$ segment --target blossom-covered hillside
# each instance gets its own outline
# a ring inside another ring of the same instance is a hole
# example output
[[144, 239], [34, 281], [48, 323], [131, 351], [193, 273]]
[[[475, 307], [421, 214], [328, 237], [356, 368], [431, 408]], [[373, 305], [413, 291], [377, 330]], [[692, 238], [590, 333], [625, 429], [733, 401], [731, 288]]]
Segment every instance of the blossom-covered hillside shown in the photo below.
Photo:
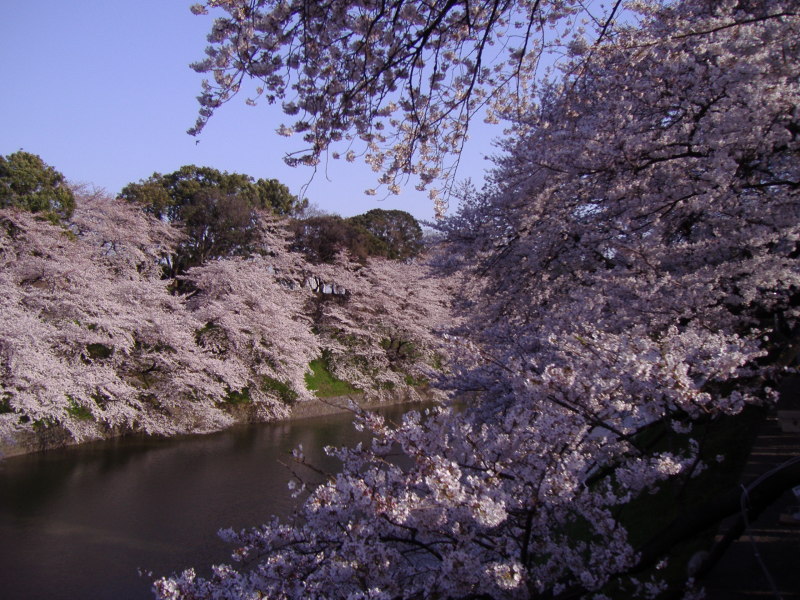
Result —
[[287, 219], [266, 211], [257, 211], [248, 252], [196, 261], [175, 278], [166, 276], [175, 253], [185, 249], [192, 230], [145, 213], [139, 205], [99, 193], [77, 191], [74, 213], [59, 221], [14, 205], [0, 209], [0, 432], [6, 444], [25, 435], [82, 441], [130, 431], [161, 435], [218, 430], [237, 419], [270, 420], [288, 415], [291, 404], [313, 398], [307, 382], [312, 361], [339, 379], [368, 394], [413, 387], [441, 368], [444, 357], [437, 329], [448, 320], [449, 294], [445, 280], [434, 278], [420, 260], [400, 261], [371, 257], [355, 262], [342, 252], [329, 264], [311, 264], [302, 253], [287, 250], [291, 237]]

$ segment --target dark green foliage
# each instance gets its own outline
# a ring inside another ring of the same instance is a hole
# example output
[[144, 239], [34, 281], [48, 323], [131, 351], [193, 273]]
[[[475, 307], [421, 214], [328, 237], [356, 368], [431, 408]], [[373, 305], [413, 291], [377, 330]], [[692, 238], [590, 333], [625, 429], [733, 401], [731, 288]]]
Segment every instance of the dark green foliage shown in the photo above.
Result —
[[445, 370], [445, 362], [444, 358], [441, 354], [435, 353], [433, 357], [431, 362], [431, 366], [437, 371], [442, 372]]
[[262, 390], [266, 392], [270, 391], [276, 393], [282, 402], [289, 405], [293, 404], [297, 399], [298, 395], [296, 391], [292, 389], [289, 385], [276, 379], [264, 376], [262, 380]]
[[90, 410], [86, 407], [82, 405], [77, 403], [73, 398], [69, 397], [69, 405], [67, 409], [67, 413], [72, 417], [79, 420], [90, 420], [94, 418]]
[[124, 187], [118, 197], [125, 200], [139, 204], [144, 211], [160, 219], [173, 221], [177, 219], [180, 211], [175, 206], [176, 201], [172, 198], [168, 189], [163, 183], [161, 174], [154, 174], [149, 180], [138, 183], [131, 183]]
[[173, 275], [182, 273], [211, 259], [232, 256], [245, 256], [250, 254], [258, 236], [258, 221], [254, 210], [241, 196], [225, 194], [218, 190], [200, 190], [192, 199], [183, 206], [182, 214], [185, 230], [188, 236], [187, 240], [179, 246], [172, 269]]
[[392, 364], [399, 362], [413, 359], [417, 357], [418, 353], [412, 341], [394, 337], [386, 338], [381, 341], [381, 346], [386, 352], [387, 357]]
[[208, 167], [200, 167], [193, 165], [186, 165], [174, 172], [164, 175], [156, 173], [146, 180], [127, 185], [120, 193], [120, 198], [142, 205], [145, 211], [161, 219], [172, 221], [181, 221], [185, 219], [183, 213], [184, 207], [190, 204], [199, 192], [211, 190], [225, 196], [238, 196], [252, 208], [267, 210], [278, 215], [289, 215], [297, 213], [307, 205], [307, 200], [300, 200], [289, 192], [288, 188], [275, 179], [263, 180], [255, 180], [249, 175], [221, 171]]
[[250, 403], [252, 400], [250, 395], [250, 391], [249, 387], [245, 387], [240, 390], [229, 390], [226, 396], [225, 401], [230, 404], [243, 404]]
[[415, 377], [411, 375], [406, 374], [404, 378], [406, 385], [413, 387], [419, 388], [428, 386], [430, 382], [427, 378], [421, 377]]
[[363, 214], [346, 219], [332, 215], [319, 216], [293, 222], [294, 240], [292, 246], [292, 250], [303, 252], [311, 262], [332, 262], [338, 252], [346, 252], [352, 258], [363, 261], [368, 257], [380, 256], [392, 259], [407, 259], [418, 255], [422, 248], [422, 230], [414, 217], [405, 211], [375, 209]]
[[[403, 372], [403, 364], [417, 359], [420, 354], [415, 345], [412, 341], [392, 336], [394, 337], [385, 338], [379, 343], [385, 352], [390, 364], [392, 370]], [[418, 377], [405, 373], [404, 378], [405, 384], [414, 387], [422, 387], [428, 385], [429, 381], [423, 377]]]
[[18, 234], [24, 230], [19, 227], [12, 221], [5, 218], [0, 220], [0, 226], [11, 239], [15, 239]]
[[[53, 418], [45, 417], [45, 418], [33, 420], [32, 427], [35, 432], [40, 433], [45, 431], [59, 424], [57, 420]], [[21, 416], [20, 422], [27, 422], [31, 421], [29, 417], [24, 417], [25, 421]]]
[[289, 188], [275, 179], [258, 179], [254, 184], [257, 194], [259, 207], [266, 209], [270, 209], [274, 214], [281, 216], [288, 216], [297, 214], [308, 206], [308, 199], [300, 199], [290, 193]]
[[332, 262], [338, 253], [345, 252], [355, 259], [363, 261], [370, 256], [386, 256], [387, 250], [386, 245], [378, 238], [363, 228], [339, 216], [327, 215], [294, 221], [292, 225], [294, 236], [291, 249], [305, 254], [309, 261], [317, 263], [324, 262]]
[[367, 231], [385, 244], [387, 258], [394, 259], [407, 259], [418, 255], [422, 248], [422, 230], [416, 219], [410, 214], [401, 210], [392, 210], [374, 209], [363, 214], [350, 218], [349, 222]]
[[75, 206], [75, 201], [72, 191], [66, 186], [64, 175], [45, 163], [39, 156], [21, 151], [0, 157], [0, 208], [14, 206], [35, 213], [40, 213], [55, 222], [70, 218]]
[[195, 331], [195, 341], [199, 346], [216, 355], [223, 355], [227, 351], [228, 345], [228, 340], [224, 329], [219, 326], [213, 321], [209, 321], [201, 328]]
[[[233, 256], [245, 256], [251, 253], [258, 237], [258, 210], [265, 210], [280, 215], [295, 214], [308, 203], [298, 199], [289, 192], [288, 188], [275, 179], [254, 181], [252, 177], [243, 174], [223, 172], [212, 168], [189, 165], [167, 175], [154, 173], [149, 179], [127, 185], [120, 194], [120, 198], [141, 205], [144, 211], [160, 219], [174, 223], [184, 229], [188, 238], [165, 263], [165, 277], [173, 278], [210, 259]], [[185, 282], [180, 282], [175, 288], [185, 287]]]
[[99, 343], [91, 343], [86, 346], [87, 354], [90, 359], [107, 359], [113, 355], [113, 348]]
[[[285, 383], [278, 380], [266, 376], [261, 378], [261, 390], [265, 392], [274, 392], [280, 399], [283, 403], [291, 405], [297, 399], [298, 395], [292, 388]], [[232, 405], [244, 404], [248, 404], [252, 402], [250, 387], [248, 386], [238, 390], [229, 390], [226, 395], [225, 402]]]

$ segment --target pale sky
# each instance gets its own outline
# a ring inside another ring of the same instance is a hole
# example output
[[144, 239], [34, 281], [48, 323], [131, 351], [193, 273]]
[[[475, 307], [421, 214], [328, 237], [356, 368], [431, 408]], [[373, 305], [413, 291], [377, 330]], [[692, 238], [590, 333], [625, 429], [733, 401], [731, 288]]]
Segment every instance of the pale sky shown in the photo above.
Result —
[[[262, 105], [248, 107], [240, 97], [218, 110], [198, 140], [184, 132], [195, 123], [201, 76], [190, 69], [189, 64], [202, 58], [213, 16], [194, 16], [189, 10], [192, 0], [0, 0], [0, 156], [22, 149], [38, 155], [73, 182], [92, 183], [115, 195], [127, 183], [148, 177], [154, 172], [169, 173], [188, 163], [247, 174], [259, 178], [277, 178], [298, 195], [313, 173], [307, 168], [291, 168], [282, 163], [283, 154], [301, 147], [301, 141], [283, 138], [273, 132], [283, 120], [279, 108]], [[305, 194], [323, 210], [349, 216], [375, 208], [408, 210], [419, 219], [433, 219], [433, 207], [425, 192], [417, 192], [411, 182], [401, 194], [382, 201], [362, 194], [365, 189], [377, 186], [374, 173], [362, 163], [331, 162], [326, 175], [321, 166]], [[461, 161], [459, 179], [470, 177], [478, 185], [489, 162], [482, 157], [495, 152], [489, 141], [501, 131], [478, 123]]]

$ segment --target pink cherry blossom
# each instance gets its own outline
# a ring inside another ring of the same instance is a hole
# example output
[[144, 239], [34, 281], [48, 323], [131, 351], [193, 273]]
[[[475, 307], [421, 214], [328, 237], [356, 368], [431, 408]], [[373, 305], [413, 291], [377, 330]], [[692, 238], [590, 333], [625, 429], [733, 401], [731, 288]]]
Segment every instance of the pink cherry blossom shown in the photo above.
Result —
[[[443, 269], [460, 271], [459, 315], [465, 319], [448, 334], [456, 361], [448, 386], [464, 405], [407, 415], [396, 425], [368, 413], [359, 418], [376, 436], [370, 445], [331, 451], [343, 460], [343, 470], [315, 489], [293, 520], [226, 534], [241, 564], [221, 567], [207, 580], [190, 571], [155, 582], [160, 598], [489, 598], [602, 597], [606, 585], [622, 580], [633, 597], [653, 597], [665, 584], [635, 572], [670, 556], [644, 556], [619, 517], [620, 509], [668, 481], [679, 482], [715, 465], [715, 458], [703, 464], [704, 441], [694, 426], [738, 414], [748, 405], [772, 401], [769, 385], [797, 358], [798, 239], [800, 22], [795, 3], [777, 0], [754, 3], [684, 0], [676, 3], [638, 2], [614, 24], [597, 18], [595, 36], [576, 35], [578, 2], [514, 3], [530, 17], [519, 21], [547, 41], [567, 24], [564, 71], [537, 86], [537, 94], [497, 109], [513, 121], [487, 188], [467, 194], [458, 213], [442, 224], [447, 254], [438, 261]], [[219, 75], [205, 99], [209, 110], [232, 92], [245, 72], [270, 78], [265, 93], [279, 99], [296, 92], [300, 109], [313, 117], [304, 131], [324, 151], [336, 130], [366, 136], [378, 115], [371, 88], [354, 100], [365, 125], [320, 99], [335, 75], [348, 94], [363, 80], [334, 70], [340, 45], [372, 41], [377, 62], [343, 63], [369, 75], [373, 66], [391, 64], [388, 82], [398, 83], [390, 52], [408, 42], [433, 13], [443, 18], [432, 30], [447, 78], [440, 84], [438, 67], [427, 66], [424, 91], [403, 88], [397, 93], [434, 117], [455, 106], [435, 90], [463, 93], [458, 76], [477, 74], [474, 30], [496, 42], [493, 19], [506, 24], [515, 10], [510, 3], [428, 3], [413, 16], [405, 3], [344, 3], [323, 22], [306, 3], [246, 3], [218, 2], [232, 17], [217, 24], [205, 70]], [[521, 49], [512, 40], [502, 49], [520, 64], [517, 75], [533, 78], [540, 51]], [[319, 32], [318, 60], [291, 45], [297, 34]], [[414, 137], [419, 120], [397, 118], [397, 129]], [[382, 7], [398, 26], [371, 29]], [[676, 444], [657, 447], [644, 441], [656, 430]], [[331, 323], [347, 332], [346, 315], [330, 309]], [[477, 82], [494, 90], [498, 83], [489, 75]], [[291, 83], [284, 73], [306, 69]], [[420, 141], [419, 152], [440, 156]], [[387, 165], [376, 155], [371, 158], [379, 170]], [[695, 580], [684, 588], [696, 595]]]

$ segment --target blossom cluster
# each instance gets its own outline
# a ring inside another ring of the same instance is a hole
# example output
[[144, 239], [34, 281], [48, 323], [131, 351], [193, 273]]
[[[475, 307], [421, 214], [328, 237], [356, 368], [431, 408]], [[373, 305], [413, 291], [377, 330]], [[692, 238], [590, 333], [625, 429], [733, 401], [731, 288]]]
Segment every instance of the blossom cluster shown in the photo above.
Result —
[[[521, 104], [487, 188], [468, 194], [459, 212], [441, 226], [448, 240], [442, 268], [459, 270], [472, 293], [460, 293], [465, 321], [451, 333], [458, 360], [450, 387], [463, 403], [425, 415], [411, 413], [396, 425], [366, 414], [360, 420], [376, 434], [371, 445], [337, 451], [344, 469], [314, 490], [292, 521], [227, 534], [243, 564], [219, 567], [209, 579], [190, 571], [155, 582], [160, 598], [484, 598], [605, 597], [606, 587], [630, 574], [631, 594], [651, 598], [665, 586], [635, 574], [646, 566], [625, 521], [623, 508], [667, 482], [687, 481], [704, 468], [698, 425], [741, 413], [747, 405], [770, 401], [770, 381], [797, 358], [800, 190], [800, 22], [795, 1], [752, 2], [685, 0], [676, 3], [636, 2], [642, 24], [604, 25], [596, 44], [572, 44], [574, 56], [563, 77], [542, 86], [538, 103]], [[305, 3], [269, 3], [270, 12], [256, 10], [219, 24], [216, 53], [240, 39], [260, 66], [273, 58], [269, 73], [283, 69], [280, 32], [287, 23], [314, 23], [313, 14], [291, 12]], [[407, 3], [342, 3], [325, 33], [350, 44], [359, 40], [342, 33], [345, 21], [355, 29], [371, 9], [407, 7]], [[375, 28], [375, 53], [387, 52], [406, 40], [401, 31]], [[311, 81], [324, 81], [325, 60], [308, 64]], [[500, 7], [500, 3], [447, 3], [467, 10]], [[445, 20], [457, 48], [463, 48], [459, 24]], [[553, 10], [575, 8], [572, 2], [536, 2]], [[211, 52], [223, 74], [232, 62]], [[314, 90], [300, 86], [297, 93], [314, 103]], [[475, 20], [491, 40], [494, 32], [485, 20]], [[224, 2], [228, 10], [244, 10], [241, 2]], [[403, 11], [388, 15], [404, 25]]]
[[580, 0], [545, 1], [538, 0], [454, 2], [447, 0], [424, 2], [357, 0], [325, 4], [306, 0], [277, 1], [271, 0], [212, 0], [193, 6], [195, 14], [225, 13], [214, 21], [205, 58], [193, 67], [210, 77], [203, 84], [198, 122], [190, 132], [198, 135], [216, 109], [239, 93], [249, 94], [247, 104], [278, 103], [292, 121], [277, 128], [279, 136], [300, 136], [305, 147], [285, 156], [289, 165], [316, 165], [327, 158], [353, 160], [360, 156], [375, 171], [379, 184], [395, 195], [411, 175], [420, 190], [428, 188], [437, 208], [443, 213], [447, 199], [436, 189], [453, 181], [471, 120], [479, 115], [496, 122], [498, 115], [522, 109], [530, 101], [527, 97], [544, 56], [553, 61], [565, 53], [576, 57], [588, 37], [604, 35], [619, 9], [594, 5], [591, 10]]
[[[343, 259], [334, 266], [317, 267], [287, 249], [290, 234], [284, 221], [261, 214], [259, 252], [247, 257], [220, 258], [195, 267], [182, 276], [189, 293], [176, 294], [175, 281], [163, 278], [163, 265], [183, 239], [180, 228], [147, 215], [135, 206], [89, 190], [78, 191], [76, 208], [71, 220], [60, 227], [16, 208], [0, 210], [0, 436], [13, 442], [23, 436], [56, 428], [78, 442], [132, 431], [161, 435], [219, 430], [239, 419], [270, 420], [287, 415], [292, 404], [313, 398], [306, 381], [311, 362], [326, 353], [330, 369], [342, 379], [358, 385], [367, 394], [381, 394], [389, 381], [398, 390], [416, 386], [446, 367], [447, 349], [436, 333], [437, 324], [449, 320], [449, 286], [422, 265], [375, 258], [360, 264]], [[303, 284], [311, 277], [322, 277], [347, 293], [333, 300]], [[390, 361], [384, 340], [395, 337], [417, 350]], [[418, 296], [402, 292], [420, 279]], [[347, 340], [357, 340], [359, 361], [355, 359]]]

